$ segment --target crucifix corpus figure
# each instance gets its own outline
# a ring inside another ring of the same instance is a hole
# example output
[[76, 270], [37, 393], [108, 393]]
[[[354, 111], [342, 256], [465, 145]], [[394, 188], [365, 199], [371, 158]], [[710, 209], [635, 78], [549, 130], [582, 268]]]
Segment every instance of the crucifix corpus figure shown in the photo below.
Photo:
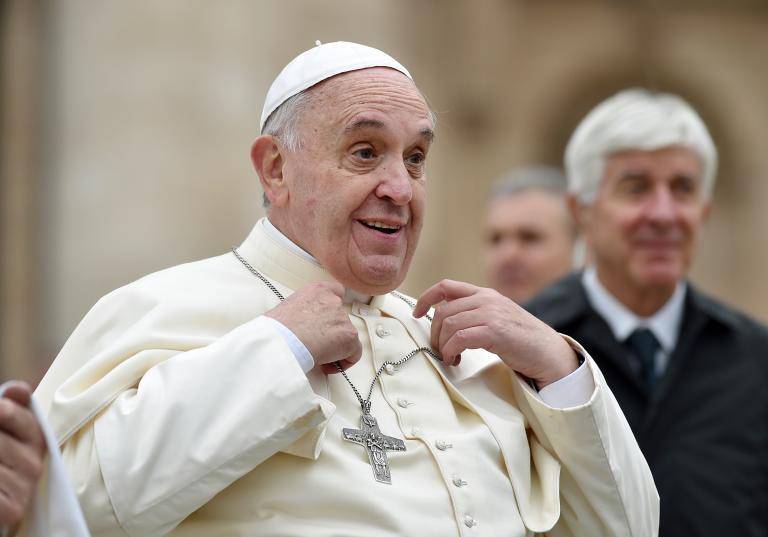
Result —
[[402, 440], [382, 434], [374, 417], [369, 414], [362, 414], [361, 419], [361, 429], [343, 428], [343, 439], [362, 445], [367, 451], [376, 481], [391, 484], [391, 476], [386, 451], [406, 451], [405, 444]]

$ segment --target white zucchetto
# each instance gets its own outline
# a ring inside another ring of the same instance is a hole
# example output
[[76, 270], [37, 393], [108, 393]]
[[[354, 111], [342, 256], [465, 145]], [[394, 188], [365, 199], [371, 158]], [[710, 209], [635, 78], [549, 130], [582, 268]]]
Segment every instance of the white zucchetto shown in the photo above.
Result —
[[389, 55], [377, 49], [356, 43], [342, 41], [324, 44], [316, 40], [316, 46], [302, 53], [287, 64], [273, 82], [267, 94], [261, 116], [260, 129], [263, 130], [266, 121], [272, 112], [288, 99], [297, 94], [328, 78], [346, 72], [375, 67], [390, 67], [413, 79], [407, 69]]

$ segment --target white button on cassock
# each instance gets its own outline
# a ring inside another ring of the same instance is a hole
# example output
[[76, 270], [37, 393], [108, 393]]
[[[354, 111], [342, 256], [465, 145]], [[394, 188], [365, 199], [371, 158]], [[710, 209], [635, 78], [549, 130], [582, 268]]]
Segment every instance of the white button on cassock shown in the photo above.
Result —
[[414, 403], [411, 402], [406, 399], [402, 398], [399, 398], [398, 401], [398, 405], [402, 408], [407, 408]]
[[452, 444], [443, 440], [436, 440], [435, 443], [436, 448], [442, 451], [444, 451], [448, 449], [453, 447]]
[[398, 371], [396, 367], [391, 364], [386, 364], [385, 367], [385, 372], [389, 375], [394, 375]]
[[477, 525], [478, 523], [472, 516], [468, 515], [467, 514], [464, 518], [464, 522], [467, 527], [471, 528]]
[[379, 338], [383, 338], [389, 335], [390, 335], [390, 331], [383, 326], [382, 325], [378, 325], [375, 331], [377, 335]]
[[467, 484], [469, 483], [465, 481], [460, 478], [461, 477], [455, 476], [457, 477], [453, 477], [452, 481], [454, 485], [455, 486], [459, 488], [463, 486], [469, 485]]

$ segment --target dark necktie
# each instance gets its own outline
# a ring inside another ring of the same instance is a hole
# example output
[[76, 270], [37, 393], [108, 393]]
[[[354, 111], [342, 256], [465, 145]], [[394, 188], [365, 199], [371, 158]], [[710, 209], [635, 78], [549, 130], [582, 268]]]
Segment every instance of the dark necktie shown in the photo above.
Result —
[[627, 338], [626, 342], [640, 360], [640, 377], [642, 383], [650, 393], [654, 390], [656, 382], [655, 357], [660, 348], [660, 344], [650, 329], [646, 328], [638, 328]]

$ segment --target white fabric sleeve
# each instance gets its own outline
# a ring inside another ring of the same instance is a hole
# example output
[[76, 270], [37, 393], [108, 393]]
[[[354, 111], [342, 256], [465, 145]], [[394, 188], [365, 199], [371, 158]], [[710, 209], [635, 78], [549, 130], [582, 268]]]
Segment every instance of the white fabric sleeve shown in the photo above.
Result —
[[125, 390], [89, 424], [84, 425], [64, 446], [64, 453], [89, 525], [95, 534], [140, 536], [165, 534], [233, 482], [279, 451], [284, 449], [328, 421], [333, 407], [315, 393], [283, 338], [265, 316], [260, 316], [238, 327], [207, 346], [178, 353], [149, 369], [135, 386]]
[[559, 501], [552, 505], [555, 510], [555, 526], [537, 527], [534, 531], [550, 537], [577, 537], [658, 536], [659, 514], [659, 498], [650, 469], [615, 398], [608, 387], [598, 367], [585, 351], [572, 339], [565, 337], [566, 341], [585, 357], [584, 370], [589, 372], [595, 387], [585, 404], [563, 408], [554, 408], [543, 401], [541, 395], [519, 376], [514, 386], [522, 395], [516, 400], [522, 412], [526, 415], [531, 431], [529, 442], [533, 457], [554, 457], [559, 463], [559, 476], [554, 476], [559, 488]]
[[306, 347], [293, 332], [280, 322], [273, 318], [267, 316], [263, 316], [266, 323], [273, 326], [290, 348], [293, 354], [303, 371], [307, 373], [314, 367], [315, 363], [311, 354]]
[[565, 377], [546, 386], [537, 392], [538, 397], [547, 405], [553, 408], [560, 409], [564, 409], [578, 406], [586, 404], [591, 397], [595, 389], [595, 385], [591, 371], [585, 361], [574, 371]]

